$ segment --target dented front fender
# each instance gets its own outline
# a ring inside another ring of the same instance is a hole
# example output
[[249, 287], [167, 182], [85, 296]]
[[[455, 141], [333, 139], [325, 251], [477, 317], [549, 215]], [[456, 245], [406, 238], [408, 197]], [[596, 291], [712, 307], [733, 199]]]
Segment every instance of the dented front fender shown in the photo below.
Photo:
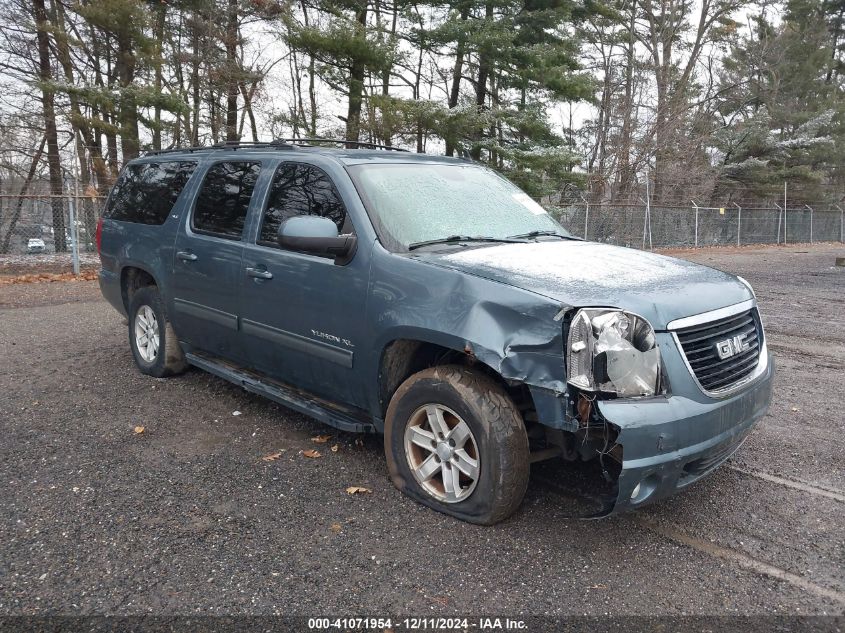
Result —
[[368, 362], [376, 385], [382, 351], [392, 341], [400, 339], [418, 340], [466, 352], [494, 370], [505, 379], [558, 394], [566, 390], [560, 303], [529, 291], [468, 274], [429, 264], [412, 257], [399, 257], [377, 248], [372, 265], [379, 268], [378, 273], [371, 275], [368, 306], [368, 321], [377, 325], [378, 330]]

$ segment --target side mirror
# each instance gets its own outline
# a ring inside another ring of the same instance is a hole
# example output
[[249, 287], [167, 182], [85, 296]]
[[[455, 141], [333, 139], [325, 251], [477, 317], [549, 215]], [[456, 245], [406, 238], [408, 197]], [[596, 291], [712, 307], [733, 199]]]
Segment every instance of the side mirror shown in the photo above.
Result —
[[336, 263], [344, 263], [350, 259], [355, 250], [356, 240], [355, 235], [339, 235], [336, 224], [329, 218], [314, 216], [296, 216], [286, 220], [279, 226], [277, 239], [279, 244], [282, 248], [324, 257], [330, 257], [335, 258]]

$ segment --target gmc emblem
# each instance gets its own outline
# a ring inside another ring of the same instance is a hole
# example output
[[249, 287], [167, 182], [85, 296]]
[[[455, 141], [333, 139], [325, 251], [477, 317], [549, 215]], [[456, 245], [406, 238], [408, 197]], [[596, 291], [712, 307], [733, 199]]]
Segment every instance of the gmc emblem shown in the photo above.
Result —
[[718, 357], [722, 360], [730, 358], [740, 353], [750, 349], [750, 344], [746, 339], [746, 334], [741, 334], [728, 339], [717, 342], [715, 346]]

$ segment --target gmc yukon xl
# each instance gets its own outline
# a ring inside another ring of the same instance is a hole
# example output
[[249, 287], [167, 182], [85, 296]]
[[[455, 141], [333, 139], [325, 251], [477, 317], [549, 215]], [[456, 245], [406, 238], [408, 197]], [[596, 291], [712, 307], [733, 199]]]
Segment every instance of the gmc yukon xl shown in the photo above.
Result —
[[152, 153], [127, 163], [109, 196], [98, 232], [101, 293], [128, 321], [128, 343], [140, 372], [158, 377], [180, 374], [191, 364], [347, 432], [382, 433], [391, 478], [396, 487], [425, 505], [467, 521], [491, 525], [516, 511], [528, 486], [530, 463], [541, 459], [596, 460], [613, 489], [600, 514], [622, 511], [665, 497], [704, 477], [735, 452], [769, 406], [774, 368], [752, 288], [743, 279], [703, 266], [647, 252], [584, 241], [567, 233], [538, 203], [493, 171], [468, 161], [371, 148], [340, 149], [294, 141], [259, 144], [233, 144]]

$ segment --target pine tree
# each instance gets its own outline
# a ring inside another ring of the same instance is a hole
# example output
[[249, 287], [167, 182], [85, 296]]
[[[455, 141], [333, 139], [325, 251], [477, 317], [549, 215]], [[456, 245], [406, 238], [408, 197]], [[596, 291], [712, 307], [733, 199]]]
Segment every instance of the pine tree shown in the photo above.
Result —
[[294, 13], [289, 11], [285, 16], [288, 28], [288, 45], [294, 49], [303, 51], [317, 61], [316, 72], [329, 86], [347, 96], [347, 112], [345, 118], [345, 140], [358, 142], [361, 129], [361, 116], [364, 97], [365, 80], [369, 72], [378, 74], [391, 69], [397, 53], [394, 40], [386, 35], [379, 24], [372, 25], [372, 9], [369, 0], [326, 0], [308, 7], [317, 18], [309, 24], [299, 21]]
[[757, 20], [753, 34], [737, 43], [726, 61], [722, 84], [733, 87], [719, 112], [728, 124], [714, 134], [714, 143], [722, 155], [721, 173], [724, 181], [745, 185], [758, 195], [773, 194], [781, 189], [784, 181], [807, 184], [822, 183], [841, 174], [845, 151], [845, 100], [839, 74], [840, 65], [836, 48], [841, 11], [828, 10], [830, 6], [816, 0], [790, 0], [782, 24], [776, 26], [761, 16]]

